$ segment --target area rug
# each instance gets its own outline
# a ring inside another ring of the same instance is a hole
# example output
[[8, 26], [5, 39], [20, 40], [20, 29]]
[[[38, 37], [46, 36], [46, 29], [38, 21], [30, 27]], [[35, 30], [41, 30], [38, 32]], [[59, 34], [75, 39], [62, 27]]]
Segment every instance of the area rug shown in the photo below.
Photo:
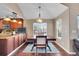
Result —
[[[46, 53], [59, 53], [59, 50], [51, 43], [53, 42], [49, 42], [48, 44], [51, 50], [51, 52], [47, 46], [46, 50], [47, 52]], [[33, 44], [28, 44], [27, 47], [22, 51], [25, 53], [36, 53], [36, 47], [34, 47], [32, 51], [31, 51]], [[45, 53], [45, 50], [46, 49], [37, 49], [37, 52], [40, 53]]]

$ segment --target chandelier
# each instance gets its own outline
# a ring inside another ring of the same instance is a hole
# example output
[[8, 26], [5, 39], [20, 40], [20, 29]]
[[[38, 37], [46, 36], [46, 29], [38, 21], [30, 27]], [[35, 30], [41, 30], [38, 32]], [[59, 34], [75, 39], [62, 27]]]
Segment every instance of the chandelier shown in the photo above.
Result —
[[17, 19], [17, 13], [13, 12], [12, 13], [13, 16], [11, 17], [13, 17], [12, 22], [17, 22], [16, 17]]
[[40, 12], [41, 8], [41, 6], [38, 6], [39, 12], [37, 22], [40, 22], [41, 24], [42, 21]]

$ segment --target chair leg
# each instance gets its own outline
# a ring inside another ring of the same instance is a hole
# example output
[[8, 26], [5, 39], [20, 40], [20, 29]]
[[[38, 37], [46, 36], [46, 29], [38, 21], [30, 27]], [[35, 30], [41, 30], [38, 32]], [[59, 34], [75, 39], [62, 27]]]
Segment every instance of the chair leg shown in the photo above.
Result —
[[45, 54], [47, 51], [46, 46], [45, 48]]
[[37, 46], [36, 48], [36, 57], [37, 55]]
[[35, 45], [33, 45], [31, 51], [32, 51]]
[[50, 49], [49, 45], [46, 46], [49, 48], [50, 52], [51, 51], [51, 47]]

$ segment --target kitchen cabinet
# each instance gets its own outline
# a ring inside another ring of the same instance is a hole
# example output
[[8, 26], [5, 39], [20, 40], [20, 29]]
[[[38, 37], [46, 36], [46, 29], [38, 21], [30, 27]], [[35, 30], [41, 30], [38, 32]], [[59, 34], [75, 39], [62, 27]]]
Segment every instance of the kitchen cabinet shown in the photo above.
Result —
[[0, 56], [5, 56], [12, 52], [14, 50], [27, 40], [26, 36], [27, 36], [24, 32], [23, 34], [19, 34], [7, 37], [1, 38], [0, 39]]

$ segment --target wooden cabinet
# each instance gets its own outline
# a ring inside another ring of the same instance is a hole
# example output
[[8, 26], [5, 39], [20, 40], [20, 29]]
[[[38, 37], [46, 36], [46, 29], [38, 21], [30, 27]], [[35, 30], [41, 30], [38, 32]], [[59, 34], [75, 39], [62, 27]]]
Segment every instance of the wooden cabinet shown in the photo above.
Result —
[[19, 45], [19, 36], [17, 34], [14, 38], [14, 49], [16, 49]]
[[21, 43], [21, 39], [22, 41], [21, 35], [20, 33], [19, 38], [19, 46]]
[[[0, 39], [0, 55], [3, 56], [1, 55], [6, 55], [7, 53], [5, 48], [7, 48], [6, 43], [7, 45], [7, 41], [4, 39]], [[4, 54], [4, 52], [5, 52], [5, 53]]]
[[22, 28], [23, 26], [23, 19], [22, 18], [18, 18], [17, 17], [16, 22], [12, 21], [10, 23], [11, 29], [13, 29]]
[[5, 38], [6, 39], [0, 39], [0, 55], [3, 56], [7, 55], [17, 48], [18, 47], [27, 40], [25, 39], [27, 38], [23, 38], [27, 35], [25, 34], [20, 34], [13, 36]]
[[2, 29], [3, 25], [3, 20], [0, 19], [0, 29]]
[[[16, 48], [14, 47], [14, 37], [10, 37], [6, 39], [6, 47], [4, 47], [5, 51], [4, 53], [6, 53], [5, 55], [9, 54], [11, 52]], [[3, 42], [4, 43], [4, 42]], [[7, 52], [7, 53], [6, 52]]]
[[21, 18], [16, 18], [16, 22], [13, 21], [13, 18], [9, 18], [12, 19], [10, 21], [2, 20], [5, 18], [0, 18], [0, 29], [6, 28], [9, 27], [12, 29], [22, 28], [23, 26], [23, 19]]
[[13, 38], [11, 37], [9, 38], [7, 39], [9, 40], [5, 39], [0, 39], [0, 55], [4, 55], [4, 56], [13, 51], [14, 48], [13, 43]]

